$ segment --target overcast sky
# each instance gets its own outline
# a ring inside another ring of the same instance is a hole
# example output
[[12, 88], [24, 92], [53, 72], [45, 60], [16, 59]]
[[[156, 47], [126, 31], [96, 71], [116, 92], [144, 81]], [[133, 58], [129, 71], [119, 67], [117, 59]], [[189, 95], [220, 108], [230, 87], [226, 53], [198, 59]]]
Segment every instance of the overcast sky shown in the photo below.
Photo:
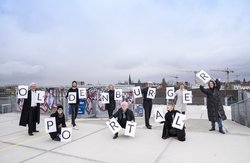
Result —
[[[164, 76], [168, 80], [176, 80], [169, 76], [179, 76], [179, 80], [193, 82], [195, 75], [191, 72], [182, 72], [182, 70], [199, 70], [203, 69], [213, 76], [226, 80], [226, 74], [221, 72], [208, 71], [212, 69], [224, 69], [229, 68], [235, 71], [234, 75], [240, 75], [238, 79], [250, 80], [250, 0], [137, 0], [0, 0], [0, 84], [27, 84], [34, 81], [40, 85], [61, 85], [70, 84], [72, 80], [81, 80], [87, 83], [115, 83], [127, 80], [130, 73], [133, 80], [160, 82]], [[237, 79], [232, 73], [231, 80]]]

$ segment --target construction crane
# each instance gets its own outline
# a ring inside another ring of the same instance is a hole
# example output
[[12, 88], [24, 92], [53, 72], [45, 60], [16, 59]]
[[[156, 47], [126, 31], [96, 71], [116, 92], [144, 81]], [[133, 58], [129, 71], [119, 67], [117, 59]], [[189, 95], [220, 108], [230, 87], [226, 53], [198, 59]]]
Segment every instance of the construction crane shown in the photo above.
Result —
[[230, 68], [225, 68], [227, 69], [211, 69], [210, 71], [224, 72], [226, 73], [227, 78], [227, 82], [228, 84], [230, 80], [229, 79], [229, 75], [230, 73], [234, 73], [234, 71], [229, 69]]
[[198, 83], [197, 82], [196, 77], [196, 73], [200, 72], [196, 70], [178, 70], [181, 72], [190, 72], [194, 73], [194, 84]]
[[170, 75], [168, 76], [176, 79], [176, 84], [177, 82], [179, 77], [176, 75], [177, 76], [172, 76]]

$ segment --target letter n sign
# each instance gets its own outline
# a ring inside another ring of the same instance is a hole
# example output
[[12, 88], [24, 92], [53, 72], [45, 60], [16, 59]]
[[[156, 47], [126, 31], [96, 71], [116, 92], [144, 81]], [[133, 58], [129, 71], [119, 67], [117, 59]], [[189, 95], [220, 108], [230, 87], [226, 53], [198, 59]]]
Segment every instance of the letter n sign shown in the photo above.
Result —
[[207, 73], [203, 70], [202, 70], [195, 75], [206, 84], [207, 83], [211, 80], [211, 78], [208, 73]]
[[107, 124], [107, 125], [113, 134], [114, 134], [120, 131], [121, 130], [121, 126], [120, 125], [114, 117], [105, 123]]
[[52, 118], [45, 118], [44, 120], [45, 124], [44, 122], [45, 130], [46, 133], [56, 132], [57, 131], [56, 126], [56, 124], [55, 117], [50, 117]]

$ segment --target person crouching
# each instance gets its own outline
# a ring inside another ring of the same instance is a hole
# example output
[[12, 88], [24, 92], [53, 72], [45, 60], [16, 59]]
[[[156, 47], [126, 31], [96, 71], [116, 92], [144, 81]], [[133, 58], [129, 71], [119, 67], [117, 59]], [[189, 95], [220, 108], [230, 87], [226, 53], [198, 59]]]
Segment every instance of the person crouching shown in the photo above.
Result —
[[57, 111], [55, 113], [51, 114], [50, 118], [51, 117], [55, 117], [57, 131], [55, 132], [49, 133], [52, 140], [56, 141], [60, 141], [61, 129], [62, 127], [66, 127], [65, 118], [63, 111], [63, 107], [62, 105], [58, 105], [57, 107]]
[[168, 103], [167, 108], [168, 112], [165, 115], [165, 120], [163, 128], [162, 137], [162, 139], [166, 139], [170, 137], [178, 137], [176, 138], [180, 141], [185, 141], [185, 125], [182, 130], [175, 128], [172, 127], [172, 124], [175, 117], [176, 113], [180, 113], [179, 111], [175, 110], [174, 109], [174, 103], [170, 103], [172, 102]]
[[[135, 118], [133, 112], [129, 109], [128, 108], [128, 103], [126, 102], [122, 102], [121, 104], [121, 108], [112, 116], [115, 118], [117, 118], [117, 121], [123, 129], [124, 128], [126, 127], [126, 122], [129, 121], [135, 121]], [[116, 139], [118, 136], [118, 132], [114, 135], [113, 139]]]

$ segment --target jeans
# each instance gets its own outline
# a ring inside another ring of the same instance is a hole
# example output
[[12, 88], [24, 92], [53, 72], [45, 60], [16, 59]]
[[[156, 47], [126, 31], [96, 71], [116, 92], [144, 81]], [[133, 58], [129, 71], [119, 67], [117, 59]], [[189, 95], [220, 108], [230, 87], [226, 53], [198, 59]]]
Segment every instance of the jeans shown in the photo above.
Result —
[[69, 110], [70, 108], [72, 112], [71, 116], [72, 114], [71, 118], [71, 122], [74, 128], [74, 126], [76, 126], [75, 120], [77, 117], [78, 109], [78, 105], [69, 105]]
[[[223, 127], [222, 123], [222, 119], [220, 117], [218, 120], [218, 127], [221, 128]], [[211, 124], [212, 128], [215, 128], [215, 121], [211, 121]]]

